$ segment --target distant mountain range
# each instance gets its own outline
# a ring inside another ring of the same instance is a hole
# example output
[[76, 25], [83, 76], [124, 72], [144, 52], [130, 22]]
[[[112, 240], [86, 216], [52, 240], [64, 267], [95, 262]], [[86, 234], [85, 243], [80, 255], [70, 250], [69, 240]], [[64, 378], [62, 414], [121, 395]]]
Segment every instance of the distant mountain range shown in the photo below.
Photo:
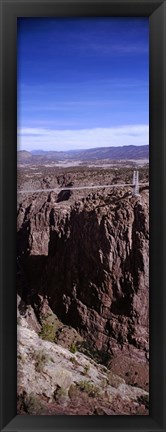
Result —
[[31, 152], [25, 151], [18, 151], [18, 163], [38, 163], [50, 161], [62, 161], [71, 160], [75, 161], [106, 160], [106, 159], [113, 160], [130, 160], [149, 159], [149, 145], [140, 146], [128, 145], [130, 146], [112, 147], [107, 147], [95, 148], [84, 150], [57, 151], [53, 151], [35, 150]]

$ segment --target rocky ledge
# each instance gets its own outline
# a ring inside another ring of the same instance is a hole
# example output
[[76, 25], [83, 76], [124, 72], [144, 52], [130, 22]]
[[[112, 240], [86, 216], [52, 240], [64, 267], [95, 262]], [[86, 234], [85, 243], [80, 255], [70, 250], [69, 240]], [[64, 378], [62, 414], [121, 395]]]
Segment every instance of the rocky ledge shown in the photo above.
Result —
[[57, 344], [41, 339], [34, 330], [30, 329], [25, 318], [20, 317], [18, 328], [18, 414], [63, 415], [148, 415], [148, 408], [149, 402], [148, 393], [139, 387], [127, 385], [124, 379], [111, 372], [105, 367], [81, 353], [77, 352], [73, 354], [67, 349]]

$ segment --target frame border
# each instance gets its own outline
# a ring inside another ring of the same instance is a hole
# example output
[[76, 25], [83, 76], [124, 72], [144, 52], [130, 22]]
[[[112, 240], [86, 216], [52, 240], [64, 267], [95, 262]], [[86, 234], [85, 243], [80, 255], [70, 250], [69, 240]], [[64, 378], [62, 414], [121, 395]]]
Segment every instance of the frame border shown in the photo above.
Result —
[[[164, 197], [166, 190], [166, 154], [164, 145], [166, 145], [166, 23], [166, 0], [132, 0], [128, 1], [124, 0], [89, 0], [64, 1], [48, 0], [0, 0], [1, 54], [0, 96], [1, 144], [0, 151], [1, 175], [0, 188], [1, 204], [0, 249], [1, 310], [1, 428], [3, 432], [14, 431], [67, 431], [71, 430], [86, 431], [101, 431], [105, 430], [118, 431], [133, 431], [162, 432], [166, 431], [166, 426], [164, 406], [166, 406], [165, 341], [164, 328], [164, 314], [166, 305], [164, 288], [165, 276], [165, 269], [164, 265], [166, 238], [165, 222], [166, 212]], [[69, 416], [65, 417], [55, 416], [24, 416], [16, 415], [16, 349], [17, 345], [16, 328], [16, 294], [15, 290], [16, 260], [16, 203], [17, 191], [16, 174], [17, 158], [16, 154], [17, 142], [17, 120], [16, 107], [17, 85], [16, 50], [17, 32], [17, 20], [19, 16], [25, 17], [82, 16], [105, 16], [148, 16], [150, 32], [150, 123], [150, 266], [150, 357], [151, 361], [150, 372], [150, 416], [111, 416], [105, 417]]]

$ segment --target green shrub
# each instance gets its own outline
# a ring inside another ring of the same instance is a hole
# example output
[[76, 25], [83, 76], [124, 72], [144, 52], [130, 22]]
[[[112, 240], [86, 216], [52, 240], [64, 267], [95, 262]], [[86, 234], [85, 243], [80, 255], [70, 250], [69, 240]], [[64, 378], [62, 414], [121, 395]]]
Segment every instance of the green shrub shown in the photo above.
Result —
[[75, 343], [72, 343], [69, 350], [70, 350], [71, 353], [75, 354], [77, 351], [77, 347]]
[[79, 386], [80, 390], [86, 392], [89, 396], [93, 397], [97, 396], [95, 397], [99, 396], [100, 393], [99, 388], [90, 381], [89, 381], [84, 380], [79, 382]]
[[39, 332], [39, 337], [40, 337], [44, 340], [50, 341], [51, 342], [55, 342], [55, 330], [53, 324], [50, 324], [45, 322], [45, 323], [42, 324], [42, 327], [40, 333]]

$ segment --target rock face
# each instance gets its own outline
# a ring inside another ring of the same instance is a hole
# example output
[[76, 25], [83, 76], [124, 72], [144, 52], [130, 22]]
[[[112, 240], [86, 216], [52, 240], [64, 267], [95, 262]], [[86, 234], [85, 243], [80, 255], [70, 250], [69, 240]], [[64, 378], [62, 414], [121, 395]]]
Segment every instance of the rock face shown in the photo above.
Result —
[[78, 352], [74, 354], [57, 344], [42, 340], [35, 331], [28, 328], [25, 318], [21, 318], [18, 328], [18, 350], [17, 354], [18, 360], [18, 414], [47, 414], [94, 415], [102, 415], [131, 414], [137, 415], [142, 414], [147, 415], [148, 393], [140, 388], [127, 385], [124, 380], [112, 373], [108, 373], [107, 368], [95, 363], [93, 360]]
[[47, 298], [50, 307], [64, 323], [73, 326], [94, 347], [102, 353], [107, 353], [107, 363], [113, 371], [126, 378], [133, 384], [148, 388], [148, 359], [149, 277], [149, 267], [148, 263], [149, 249], [148, 195], [146, 191], [142, 191], [140, 197], [132, 197], [129, 192], [125, 193], [117, 190], [105, 195], [101, 192], [90, 194], [78, 201], [71, 200], [58, 202], [55, 193], [51, 193], [47, 199], [42, 192], [40, 198], [34, 197], [23, 199], [18, 210], [18, 259], [20, 270], [19, 294], [24, 302], [33, 306], [36, 310], [40, 303], [40, 299]]

